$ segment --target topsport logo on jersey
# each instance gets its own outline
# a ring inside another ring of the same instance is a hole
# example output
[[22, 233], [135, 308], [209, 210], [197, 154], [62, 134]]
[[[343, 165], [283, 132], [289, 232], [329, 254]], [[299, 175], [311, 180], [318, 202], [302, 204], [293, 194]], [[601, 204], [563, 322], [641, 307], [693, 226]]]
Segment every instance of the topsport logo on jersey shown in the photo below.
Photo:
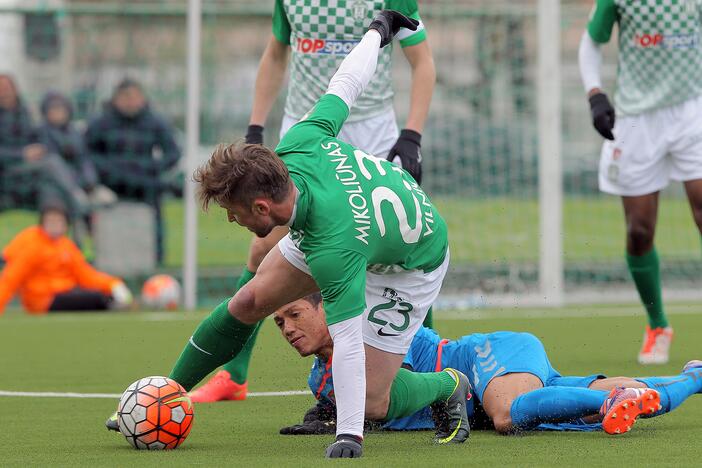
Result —
[[646, 49], [650, 48], [673, 49], [692, 49], [698, 47], [699, 43], [699, 36], [697, 33], [685, 34], [678, 34], [666, 35], [658, 33], [648, 33], [640, 34], [636, 33], [633, 38], [634, 47]]
[[297, 38], [295, 50], [300, 53], [307, 54], [340, 55], [346, 55], [357, 45], [359, 41], [353, 40], [328, 40], [317, 38]]

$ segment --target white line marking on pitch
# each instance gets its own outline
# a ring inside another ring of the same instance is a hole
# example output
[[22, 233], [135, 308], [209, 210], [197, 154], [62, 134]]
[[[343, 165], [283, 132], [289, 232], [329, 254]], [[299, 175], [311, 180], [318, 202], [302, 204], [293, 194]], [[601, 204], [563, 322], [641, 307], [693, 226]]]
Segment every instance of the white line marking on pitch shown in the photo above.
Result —
[[[103, 393], [86, 393], [64, 392], [34, 392], [12, 391], [4, 391], [0, 390], [0, 397], [24, 397], [47, 398], [98, 398], [117, 399], [121, 397], [121, 394]], [[249, 392], [246, 397], [260, 397], [283, 396], [289, 396], [306, 395], [312, 393], [308, 390], [300, 390], [296, 391], [259, 392]]]

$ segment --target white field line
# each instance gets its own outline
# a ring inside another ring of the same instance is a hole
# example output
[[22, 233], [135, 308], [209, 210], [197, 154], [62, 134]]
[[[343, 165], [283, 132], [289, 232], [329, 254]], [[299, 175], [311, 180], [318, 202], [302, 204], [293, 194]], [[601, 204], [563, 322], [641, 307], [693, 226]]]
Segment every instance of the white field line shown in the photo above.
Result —
[[[0, 390], [0, 397], [19, 397], [42, 398], [91, 398], [118, 399], [122, 396], [121, 394], [103, 393], [86, 393], [64, 392], [35, 392], [13, 391], [6, 391]], [[265, 392], [249, 392], [246, 397], [270, 397], [289, 396], [306, 395], [310, 394], [310, 390], [295, 390], [291, 391]]]

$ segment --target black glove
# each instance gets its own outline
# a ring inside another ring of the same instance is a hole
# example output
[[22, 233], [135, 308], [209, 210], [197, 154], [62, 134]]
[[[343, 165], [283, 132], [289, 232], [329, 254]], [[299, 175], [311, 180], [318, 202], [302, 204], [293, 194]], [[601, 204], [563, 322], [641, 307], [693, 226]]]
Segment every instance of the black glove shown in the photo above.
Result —
[[610, 102], [606, 94], [602, 93], [598, 93], [589, 97], [593, 125], [600, 135], [605, 138], [610, 140], [614, 140], [612, 129], [614, 128], [615, 120], [615, 111]]
[[393, 38], [401, 28], [406, 28], [415, 31], [419, 25], [418, 21], [407, 17], [397, 11], [389, 10], [383, 10], [376, 16], [369, 26], [369, 30], [374, 29], [380, 33], [381, 39], [380, 48], [384, 47], [392, 42]]
[[309, 435], [330, 434], [334, 434], [336, 431], [336, 423], [334, 420], [330, 421], [312, 420], [314, 421], [309, 421], [299, 424], [281, 428], [279, 432], [283, 435]]
[[422, 165], [421, 167], [422, 158], [420, 150], [421, 144], [421, 136], [418, 132], [407, 129], [402, 130], [398, 139], [394, 145], [388, 153], [387, 160], [391, 162], [397, 157], [400, 159], [402, 167], [415, 179], [418, 184], [421, 184], [422, 174]]
[[245, 143], [250, 144], [263, 144], [263, 133], [264, 127], [257, 125], [249, 125], [247, 131], [245, 138]]
[[358, 458], [362, 456], [362, 448], [361, 441], [359, 438], [352, 435], [341, 434], [335, 439], [337, 440], [326, 449], [326, 458]]
[[302, 424], [280, 428], [280, 434], [285, 435], [303, 435], [326, 434], [334, 434], [336, 430], [335, 411], [335, 407], [330, 404], [319, 403], [308, 410], [304, 415]]

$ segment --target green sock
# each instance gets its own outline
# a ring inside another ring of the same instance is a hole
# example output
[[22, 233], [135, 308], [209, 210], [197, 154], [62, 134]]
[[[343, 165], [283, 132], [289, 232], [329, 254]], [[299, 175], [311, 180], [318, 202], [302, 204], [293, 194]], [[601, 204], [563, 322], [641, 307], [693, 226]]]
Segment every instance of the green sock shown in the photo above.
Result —
[[408, 416], [437, 401], [446, 400], [450, 397], [456, 386], [456, 382], [449, 372], [423, 373], [416, 373], [403, 368], [400, 368], [392, 384], [388, 411], [385, 420]]
[[199, 382], [213, 370], [235, 357], [246, 344], [257, 325], [244, 324], [232, 316], [228, 311], [227, 305], [230, 299], [227, 299], [218, 306], [197, 328], [181, 354], [169, 376], [189, 391]]
[[628, 266], [642, 302], [647, 310], [650, 328], [655, 328], [668, 326], [668, 322], [663, 308], [660, 277], [660, 271], [658, 255], [655, 246], [650, 252], [640, 256], [635, 256], [628, 254], [626, 257]]
[[[239, 384], [243, 384], [247, 380], [248, 370], [255, 342], [263, 321], [260, 321], [257, 325], [247, 343], [238, 355], [233, 359], [224, 365], [223, 369], [229, 372], [231, 376], [231, 380]], [[236, 292], [240, 289], [254, 277], [254, 273], [245, 268], [240, 277], [236, 286]]]
[[430, 307], [425, 318], [423, 322], [423, 326], [429, 328], [433, 329], [433, 307], [434, 306]]

